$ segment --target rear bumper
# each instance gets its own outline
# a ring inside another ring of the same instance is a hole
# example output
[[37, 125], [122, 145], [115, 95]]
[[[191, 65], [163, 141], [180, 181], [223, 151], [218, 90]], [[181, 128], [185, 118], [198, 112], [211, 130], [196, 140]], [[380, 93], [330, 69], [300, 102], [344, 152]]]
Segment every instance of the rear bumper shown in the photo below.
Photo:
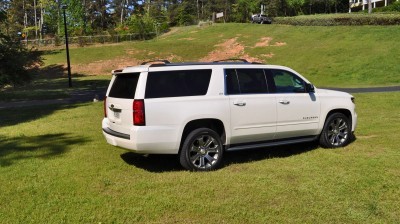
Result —
[[121, 133], [115, 131], [109, 128], [106, 120], [103, 120], [102, 127], [104, 136], [109, 144], [130, 150], [131, 151], [142, 154], [177, 154], [179, 151], [180, 137], [178, 137], [176, 128], [143, 126], [132, 126], [129, 134]]
[[114, 131], [109, 128], [103, 128], [103, 132], [107, 133], [109, 135], [116, 137], [125, 139], [130, 140], [130, 135], [121, 133]]

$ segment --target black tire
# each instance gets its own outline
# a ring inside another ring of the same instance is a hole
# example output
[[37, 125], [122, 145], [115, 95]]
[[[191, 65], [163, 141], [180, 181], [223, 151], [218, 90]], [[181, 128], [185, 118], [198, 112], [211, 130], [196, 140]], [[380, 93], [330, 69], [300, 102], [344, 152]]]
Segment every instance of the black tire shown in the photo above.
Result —
[[219, 135], [214, 131], [210, 129], [206, 128], [200, 128], [192, 131], [185, 139], [179, 154], [180, 160], [181, 165], [186, 169], [193, 171], [208, 171], [216, 169], [220, 164], [222, 159], [223, 153], [223, 147], [221, 139]]
[[324, 125], [324, 127], [320, 136], [319, 142], [322, 147], [327, 148], [334, 148], [346, 146], [350, 142], [352, 138], [351, 127], [351, 123], [348, 118], [344, 114], [340, 113], [332, 113], [327, 119]]

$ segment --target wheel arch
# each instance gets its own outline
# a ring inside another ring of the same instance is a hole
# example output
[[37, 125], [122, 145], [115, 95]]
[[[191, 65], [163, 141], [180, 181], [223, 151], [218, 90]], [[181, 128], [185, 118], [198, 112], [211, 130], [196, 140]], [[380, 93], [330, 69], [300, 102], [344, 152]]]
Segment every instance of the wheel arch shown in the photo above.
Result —
[[352, 125], [353, 121], [352, 120], [352, 114], [350, 110], [345, 108], [340, 108], [336, 109], [333, 109], [328, 112], [324, 119], [324, 122], [322, 124], [322, 129], [325, 125], [326, 121], [328, 118], [330, 116], [335, 113], [340, 113], [345, 115], [348, 119], [351, 125]]
[[218, 119], [212, 118], [206, 118], [204, 119], [199, 119], [193, 120], [187, 123], [184, 128], [182, 133], [179, 150], [182, 148], [182, 145], [184, 141], [191, 131], [192, 131], [199, 128], [208, 128], [215, 131], [221, 138], [222, 143], [226, 145], [226, 136], [225, 127], [222, 121]]

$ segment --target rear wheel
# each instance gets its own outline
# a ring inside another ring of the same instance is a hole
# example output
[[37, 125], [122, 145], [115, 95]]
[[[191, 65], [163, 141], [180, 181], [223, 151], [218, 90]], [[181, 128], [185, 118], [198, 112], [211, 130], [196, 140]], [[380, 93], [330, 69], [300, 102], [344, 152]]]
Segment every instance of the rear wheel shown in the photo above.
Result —
[[214, 131], [210, 129], [206, 128], [200, 128], [192, 131], [186, 138], [184, 142], [180, 151], [180, 162], [183, 167], [189, 170], [198, 171], [207, 171], [216, 169], [220, 164], [222, 159], [223, 153], [223, 149], [222, 142], [219, 135]]
[[341, 113], [332, 113], [327, 119], [320, 137], [319, 141], [321, 145], [322, 146], [326, 148], [334, 148], [341, 147], [346, 145], [350, 142], [351, 136], [351, 125], [348, 118], [345, 115]]

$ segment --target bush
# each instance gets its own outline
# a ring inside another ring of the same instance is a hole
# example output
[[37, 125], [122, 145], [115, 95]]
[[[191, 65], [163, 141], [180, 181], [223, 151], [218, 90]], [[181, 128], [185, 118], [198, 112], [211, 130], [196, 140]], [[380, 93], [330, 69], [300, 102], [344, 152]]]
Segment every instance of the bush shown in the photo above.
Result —
[[41, 58], [37, 51], [32, 50], [28, 50], [22, 46], [19, 40], [12, 40], [11, 38], [4, 35], [0, 34], [0, 89], [7, 85], [14, 85], [12, 86], [23, 84], [30, 81], [32, 73], [42, 62]]
[[152, 18], [147, 16], [135, 15], [133, 15], [127, 20], [126, 25], [128, 28], [129, 33], [139, 34], [140, 38], [141, 39], [149, 39], [155, 36], [155, 27], [154, 25], [156, 21]]
[[348, 26], [367, 25], [400, 25], [400, 14], [329, 14], [327, 15], [311, 15], [307, 16], [285, 17], [276, 17], [273, 22], [277, 24], [293, 25], [298, 26], [333, 26], [344, 25]]
[[381, 7], [373, 9], [373, 12], [400, 12], [400, 2], [398, 1], [395, 2], [385, 7]]

